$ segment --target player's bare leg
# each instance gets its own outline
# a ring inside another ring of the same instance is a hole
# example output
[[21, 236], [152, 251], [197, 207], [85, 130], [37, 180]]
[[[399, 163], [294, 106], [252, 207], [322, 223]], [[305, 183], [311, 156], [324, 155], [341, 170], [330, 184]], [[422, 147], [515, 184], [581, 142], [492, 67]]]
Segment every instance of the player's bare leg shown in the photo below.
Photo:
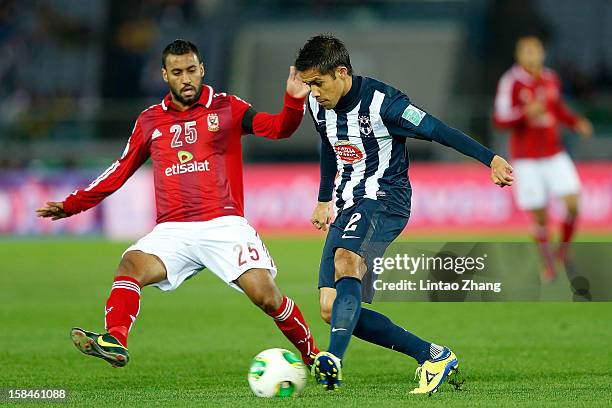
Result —
[[127, 339], [129, 331], [135, 320], [140, 308], [140, 289], [145, 286], [162, 281], [166, 278], [166, 270], [162, 262], [155, 256], [139, 251], [128, 251], [123, 257], [117, 269], [111, 292], [106, 304], [105, 313], [105, 325], [106, 333], [101, 334], [78, 328], [71, 329], [71, 337], [76, 347], [85, 354], [101, 358], [116, 367], [125, 366], [129, 360], [129, 354], [127, 348]]
[[562, 223], [560, 234], [560, 244], [558, 256], [561, 261], [565, 261], [567, 253], [567, 246], [572, 241], [576, 228], [576, 223], [579, 211], [579, 194], [570, 194], [562, 197], [563, 202], [564, 200], [566, 211], [566, 216]]
[[311, 366], [315, 355], [319, 352], [316, 346], [313, 338], [300, 310], [293, 300], [287, 297], [282, 295], [271, 274], [267, 269], [254, 268], [247, 271], [238, 278], [236, 282], [253, 303], [274, 319], [275, 323], [285, 336], [300, 352], [302, 359], [307, 366]]
[[532, 217], [534, 221], [534, 239], [536, 243], [544, 264], [544, 268], [542, 278], [545, 282], [550, 282], [555, 279], [556, 275], [555, 262], [553, 253], [550, 242], [549, 232], [547, 227], [548, 215], [545, 207], [531, 210]]
[[157, 256], [139, 251], [128, 251], [122, 258], [116, 272], [115, 276], [129, 276], [139, 281], [141, 287], [157, 283], [165, 279], [167, 274], [164, 264]]
[[331, 288], [323, 287], [319, 289], [320, 301], [320, 313], [321, 317], [325, 323], [330, 324], [331, 322], [331, 317], [332, 313], [333, 303], [336, 297], [336, 288]]

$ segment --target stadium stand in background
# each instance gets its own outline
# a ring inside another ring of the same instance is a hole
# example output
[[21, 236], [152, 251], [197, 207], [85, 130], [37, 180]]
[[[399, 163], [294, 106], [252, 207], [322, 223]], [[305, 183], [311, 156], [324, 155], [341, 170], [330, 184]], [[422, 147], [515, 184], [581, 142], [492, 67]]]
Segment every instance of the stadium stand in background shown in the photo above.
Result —
[[[579, 160], [603, 159], [611, 149], [612, 50], [606, 46], [612, 39], [612, 26], [604, 23], [612, 17], [612, 4], [604, 0], [589, 0], [589, 7], [575, 9], [573, 0], [501, 1], [394, 1], [338, 2], [332, 7], [325, 2], [304, 0], [288, 3], [273, 0], [250, 2], [237, 0], [107, 1], [50, 0], [26, 1], [4, 0], [0, 8], [0, 48], [4, 57], [0, 63], [0, 91], [1, 167], [20, 168], [42, 166], [101, 166], [112, 160], [130, 132], [132, 118], [144, 104], [158, 103], [165, 91], [159, 75], [159, 47], [176, 37], [189, 37], [201, 43], [207, 68], [206, 80], [217, 89], [243, 94], [259, 109], [277, 109], [279, 81], [303, 37], [334, 28], [355, 51], [355, 66], [404, 88], [444, 120], [468, 131], [483, 142], [500, 148], [505, 145], [503, 138], [495, 138], [490, 125], [490, 103], [495, 90], [495, 79], [510, 65], [512, 45], [517, 34], [534, 29], [548, 38], [549, 64], [560, 72], [566, 93], [573, 105], [593, 119], [597, 136], [592, 143], [579, 145], [571, 142], [570, 150]], [[247, 161], [316, 160], [317, 146], [304, 126], [291, 143], [272, 146], [260, 141], [247, 142]], [[421, 160], [458, 160], [452, 152], [437, 152], [426, 144], [413, 144], [412, 157]], [[425, 72], [432, 80], [424, 83], [420, 80]]]
[[[206, 67], [205, 81], [217, 91], [238, 94], [260, 111], [278, 111], [287, 68], [293, 61], [298, 47], [310, 36], [333, 30], [350, 48], [356, 74], [367, 74], [400, 88], [434, 115], [505, 155], [508, 135], [493, 130], [492, 107], [498, 78], [512, 63], [516, 36], [534, 32], [546, 39], [547, 65], [559, 72], [568, 104], [593, 121], [596, 136], [584, 143], [572, 134], [563, 135], [569, 152], [577, 161], [584, 183], [583, 224], [586, 229], [612, 229], [612, 197], [610, 163], [612, 148], [612, 30], [612, 3], [605, 0], [588, 0], [588, 7], [576, 7], [574, 0], [406, 0], [346, 1], [216, 0], [0, 0], [0, 185], [0, 234], [31, 234], [90, 233], [129, 238], [149, 229], [154, 219], [150, 169], [146, 167], [100, 207], [77, 219], [51, 225], [31, 218], [34, 209], [51, 196], [57, 199], [99, 174], [120, 155], [134, 125], [133, 120], [143, 108], [160, 102], [167, 89], [161, 78], [159, 54], [164, 45], [178, 37], [198, 42]], [[460, 231], [468, 225], [477, 228], [525, 230], [527, 218], [515, 207], [509, 190], [499, 191], [483, 186], [489, 181], [475, 174], [470, 162], [450, 149], [437, 149], [429, 142], [409, 141], [415, 208], [421, 208], [410, 221], [411, 231], [449, 228]], [[272, 144], [258, 138], [244, 138], [247, 214], [257, 227], [303, 233], [309, 231], [310, 202], [316, 194], [318, 139], [306, 119], [291, 139]], [[449, 170], [455, 177], [452, 182], [441, 180]], [[123, 218], [127, 207], [139, 217]], [[563, 217], [559, 209], [553, 205], [552, 216]], [[130, 200], [135, 194], [151, 200]]]

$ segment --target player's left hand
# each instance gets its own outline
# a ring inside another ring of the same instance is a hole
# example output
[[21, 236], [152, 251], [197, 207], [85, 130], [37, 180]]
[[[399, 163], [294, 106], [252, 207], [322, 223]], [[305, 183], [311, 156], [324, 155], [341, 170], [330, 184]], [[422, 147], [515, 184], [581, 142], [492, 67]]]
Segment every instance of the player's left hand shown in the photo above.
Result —
[[585, 138], [589, 138], [592, 136], [593, 132], [593, 128], [592, 124], [589, 120], [584, 117], [580, 117], [577, 122], [575, 128], [576, 133], [582, 137]]
[[493, 182], [501, 187], [512, 185], [514, 178], [512, 175], [513, 169], [507, 161], [503, 158], [497, 155], [495, 155], [490, 164], [491, 170], [491, 177]]
[[59, 219], [68, 217], [69, 216], [64, 210], [62, 202], [47, 202], [45, 206], [36, 210], [37, 216], [43, 218], [50, 218], [54, 221]]
[[308, 86], [303, 82], [299, 74], [294, 66], [290, 66], [289, 75], [287, 82], [286, 92], [291, 96], [295, 98], [304, 98], [308, 95], [309, 90]]

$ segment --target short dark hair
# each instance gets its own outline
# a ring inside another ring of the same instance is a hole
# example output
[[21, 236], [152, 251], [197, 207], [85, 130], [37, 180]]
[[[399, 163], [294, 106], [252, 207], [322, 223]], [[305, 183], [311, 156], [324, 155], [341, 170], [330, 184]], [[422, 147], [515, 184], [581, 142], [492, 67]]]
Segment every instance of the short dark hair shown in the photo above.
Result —
[[179, 55], [183, 55], [192, 52], [197, 56], [199, 62], [202, 62], [202, 59], [196, 46], [191, 42], [186, 40], [180, 39], [176, 39], [165, 47], [162, 54], [162, 67], [166, 68], [166, 58], [168, 54]]
[[523, 34], [518, 36], [515, 42], [515, 51], [519, 49], [518, 48], [519, 44], [523, 43], [524, 41], [533, 40], [538, 41], [544, 48], [544, 41], [541, 36], [537, 35], [538, 34], [526, 33], [528, 34]]
[[295, 62], [295, 66], [298, 71], [305, 71], [309, 69], [316, 69], [322, 74], [329, 74], [335, 78], [335, 69], [340, 66], [346, 67], [350, 76], [353, 72], [348, 51], [342, 41], [330, 34], [323, 34], [311, 37], [299, 51]]
[[524, 30], [517, 34], [515, 40], [515, 45], [519, 43], [520, 41], [528, 39], [535, 39], [540, 41], [544, 46], [548, 41], [548, 35], [544, 32], [542, 30], [538, 30], [534, 29], [535, 30]]
[[543, 42], [543, 40], [540, 35], [533, 33], [523, 33], [519, 35], [518, 35], [516, 39], [515, 43], [517, 43], [524, 40], [533, 39]]

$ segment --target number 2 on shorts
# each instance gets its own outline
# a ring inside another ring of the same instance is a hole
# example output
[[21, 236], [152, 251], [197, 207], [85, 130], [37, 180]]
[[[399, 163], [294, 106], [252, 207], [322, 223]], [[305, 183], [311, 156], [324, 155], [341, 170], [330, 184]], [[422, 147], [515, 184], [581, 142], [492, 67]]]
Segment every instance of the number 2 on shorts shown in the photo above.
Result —
[[356, 223], [361, 219], [361, 214], [359, 213], [354, 213], [349, 220], [344, 230], [346, 232], [352, 232], [356, 231], [357, 227]]

